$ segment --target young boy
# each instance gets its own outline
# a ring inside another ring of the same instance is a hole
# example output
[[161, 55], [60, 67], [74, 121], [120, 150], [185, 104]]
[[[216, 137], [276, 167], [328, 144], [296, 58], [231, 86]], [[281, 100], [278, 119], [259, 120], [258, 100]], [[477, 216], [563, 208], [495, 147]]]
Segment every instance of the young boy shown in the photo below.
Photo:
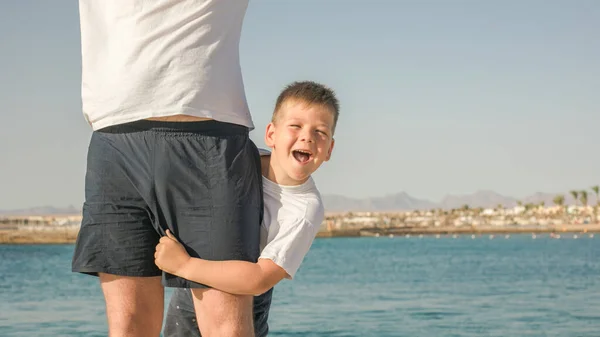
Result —
[[[334, 146], [333, 136], [339, 113], [339, 103], [332, 90], [320, 84], [312, 82], [295, 82], [285, 88], [278, 97], [271, 122], [266, 128], [265, 142], [272, 150], [271, 154], [261, 153], [264, 199], [264, 217], [261, 229], [261, 255], [257, 263], [241, 261], [211, 261], [191, 257], [170, 231], [156, 247], [155, 262], [160, 269], [183, 278], [234, 294], [269, 295], [255, 298], [255, 330], [258, 336], [267, 333], [266, 319], [270, 302], [270, 289], [284, 278], [292, 279], [309, 249], [324, 218], [324, 210], [321, 197], [311, 177], [322, 163], [329, 160]], [[188, 302], [170, 306], [165, 329], [165, 336], [188, 335], [193, 334], [199, 337], [199, 331], [188, 326], [195, 322], [194, 317], [184, 317], [190, 314], [190, 310], [173, 311], [184, 306], [191, 308], [191, 294], [180, 294], [186, 290], [176, 289], [171, 301]]]

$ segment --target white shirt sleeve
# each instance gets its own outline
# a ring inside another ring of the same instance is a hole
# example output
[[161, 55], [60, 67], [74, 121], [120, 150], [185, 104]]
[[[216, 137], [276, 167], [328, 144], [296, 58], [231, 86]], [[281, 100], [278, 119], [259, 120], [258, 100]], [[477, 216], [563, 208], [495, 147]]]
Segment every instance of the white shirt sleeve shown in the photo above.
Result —
[[260, 259], [269, 259], [286, 271], [290, 279], [292, 279], [310, 248], [319, 229], [319, 226], [315, 226], [306, 219], [284, 219], [279, 222], [279, 229], [276, 235], [265, 247], [261, 253]]
[[258, 147], [259, 155], [262, 156], [269, 156], [271, 155], [271, 151], [267, 149], [259, 148]]

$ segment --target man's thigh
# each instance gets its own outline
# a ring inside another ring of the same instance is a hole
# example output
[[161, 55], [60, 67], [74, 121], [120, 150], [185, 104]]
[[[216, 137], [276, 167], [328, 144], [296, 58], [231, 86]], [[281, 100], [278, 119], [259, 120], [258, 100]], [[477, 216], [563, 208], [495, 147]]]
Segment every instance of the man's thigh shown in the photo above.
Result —
[[252, 301], [253, 297], [250, 295], [234, 295], [213, 289], [205, 289], [195, 288], [191, 290], [199, 328], [207, 337], [220, 336], [243, 336], [245, 337], [254, 336], [253, 320], [252, 313]]
[[[156, 212], [158, 221], [164, 229], [168, 228], [175, 234], [191, 256], [211, 260], [239, 260], [255, 262], [259, 255], [260, 223], [263, 206], [260, 161], [257, 149], [249, 138], [247, 128], [225, 123], [211, 122], [200, 122], [196, 123], [177, 123], [168, 130], [156, 155], [154, 174], [155, 178], [155, 190], [158, 208]], [[204, 288], [206, 286], [165, 273], [163, 280], [164, 286], [187, 288]]]
[[110, 336], [154, 336], [158, 337], [160, 334], [164, 309], [164, 289], [161, 284], [161, 279], [159, 276], [153, 277], [134, 277], [120, 276], [101, 273], [99, 275], [101, 286], [106, 302], [106, 312]]
[[[164, 337], [174, 337], [185, 336], [190, 337], [243, 335], [248, 336], [252, 335], [252, 319], [251, 296], [237, 296], [225, 293], [212, 289], [194, 289], [176, 288], [173, 293], [167, 312], [163, 333]], [[236, 330], [237, 333], [230, 333]]]
[[[180, 336], [197, 337], [201, 336], [194, 306], [194, 301], [190, 289], [178, 288], [173, 291], [166, 316], [163, 334], [166, 337], [176, 337]], [[273, 289], [264, 294], [254, 297], [253, 302], [253, 321], [255, 337], [266, 337], [269, 331], [268, 321]], [[200, 310], [211, 310], [211, 308], [205, 309], [206, 305], [202, 305]]]

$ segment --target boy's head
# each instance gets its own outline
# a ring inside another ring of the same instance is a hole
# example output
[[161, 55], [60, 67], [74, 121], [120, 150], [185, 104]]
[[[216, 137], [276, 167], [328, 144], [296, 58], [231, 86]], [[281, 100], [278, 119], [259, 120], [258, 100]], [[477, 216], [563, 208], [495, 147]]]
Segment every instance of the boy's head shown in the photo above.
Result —
[[339, 113], [339, 103], [333, 90], [323, 85], [309, 81], [291, 83], [282, 91], [277, 100], [271, 123], [267, 127], [265, 137], [266, 144], [273, 149], [269, 174], [273, 174], [277, 182], [284, 185], [296, 185], [304, 183], [312, 173], [318, 169], [323, 162], [329, 160], [334, 146], [334, 141], [333, 137]]

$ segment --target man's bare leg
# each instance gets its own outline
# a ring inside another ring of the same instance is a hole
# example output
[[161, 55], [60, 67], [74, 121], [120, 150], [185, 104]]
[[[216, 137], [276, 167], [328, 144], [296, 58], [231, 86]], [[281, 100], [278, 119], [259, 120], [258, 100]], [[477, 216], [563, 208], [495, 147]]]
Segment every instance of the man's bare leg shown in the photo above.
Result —
[[106, 303], [106, 312], [108, 321], [109, 337], [158, 337], [160, 334], [163, 320], [164, 302], [164, 289], [161, 283], [161, 277], [126, 277], [100, 273], [100, 280]]
[[203, 289], [192, 289], [193, 300], [199, 327], [203, 337], [254, 337], [253, 316], [252, 312], [253, 296], [248, 296], [234, 295], [213, 289]]

